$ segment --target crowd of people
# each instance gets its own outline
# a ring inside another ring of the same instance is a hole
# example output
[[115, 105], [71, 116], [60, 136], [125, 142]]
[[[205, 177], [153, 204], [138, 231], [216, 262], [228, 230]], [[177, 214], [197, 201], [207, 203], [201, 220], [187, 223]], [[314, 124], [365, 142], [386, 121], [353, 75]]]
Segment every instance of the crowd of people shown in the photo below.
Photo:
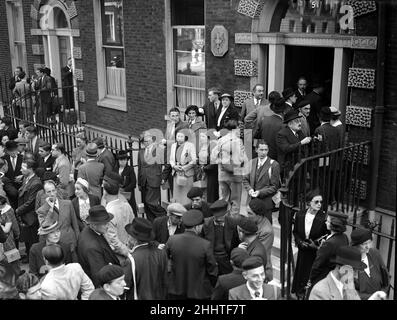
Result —
[[[209, 103], [201, 107], [188, 105], [185, 112], [188, 121], [182, 119], [179, 108], [171, 108], [165, 134], [158, 136], [158, 131], [148, 130], [141, 134], [143, 147], [138, 152], [138, 174], [128, 162], [130, 155], [122, 150], [115, 157], [101, 136], [89, 142], [82, 132], [76, 136], [76, 147], [68, 159], [64, 145], [41, 140], [35, 127], [23, 122], [15, 129], [10, 118], [1, 118], [0, 199], [1, 218], [0, 239], [0, 260], [2, 271], [0, 295], [3, 299], [126, 300], [176, 299], [251, 300], [281, 300], [279, 287], [273, 278], [272, 251], [274, 236], [272, 212], [279, 201], [277, 195], [281, 180], [295, 162], [295, 155], [305, 145], [315, 143], [328, 151], [340, 147], [344, 141], [343, 126], [339, 120], [340, 112], [335, 108], [322, 105], [321, 96], [323, 89], [321, 83], [313, 83], [309, 93], [306, 78], [298, 79], [296, 91], [288, 87], [281, 93], [271, 92], [266, 101], [262, 84], [253, 87], [253, 97], [245, 101], [240, 111], [234, 106], [232, 95], [211, 87], [208, 92]], [[358, 228], [352, 232], [350, 240], [346, 234], [347, 214], [323, 209], [321, 191], [316, 189], [307, 193], [307, 207], [296, 214], [293, 233], [298, 252], [292, 291], [298, 299], [348, 300], [371, 299], [385, 299], [389, 286], [389, 275], [379, 253], [371, 247], [372, 234], [370, 230]], [[135, 196], [137, 186], [144, 206], [144, 215], [140, 218]], [[169, 190], [171, 201], [165, 207], [161, 200], [161, 188]], [[29, 271], [21, 271], [21, 263], [29, 265]], [[249, 156], [252, 146], [254, 157]]]

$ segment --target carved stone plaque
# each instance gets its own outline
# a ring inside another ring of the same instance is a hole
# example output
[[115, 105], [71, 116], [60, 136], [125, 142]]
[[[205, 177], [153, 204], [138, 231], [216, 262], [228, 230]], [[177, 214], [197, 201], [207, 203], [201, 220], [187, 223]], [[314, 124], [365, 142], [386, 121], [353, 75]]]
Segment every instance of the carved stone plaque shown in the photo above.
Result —
[[215, 25], [212, 31], [211, 32], [211, 50], [214, 56], [221, 57], [225, 55], [225, 54], [228, 50], [228, 32], [223, 25]]

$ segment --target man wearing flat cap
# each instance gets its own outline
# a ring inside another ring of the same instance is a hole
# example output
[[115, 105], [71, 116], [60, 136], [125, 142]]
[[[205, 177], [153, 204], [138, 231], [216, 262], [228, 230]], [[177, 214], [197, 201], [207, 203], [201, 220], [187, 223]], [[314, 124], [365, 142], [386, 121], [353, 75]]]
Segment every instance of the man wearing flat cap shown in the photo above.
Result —
[[86, 147], [86, 153], [87, 161], [79, 167], [77, 177], [88, 181], [90, 188], [91, 193], [101, 199], [102, 195], [102, 191], [101, 188], [102, 182], [104, 175], [105, 168], [104, 164], [97, 161], [97, 157], [98, 151], [97, 145], [94, 143], [89, 143]]
[[99, 270], [104, 266], [110, 263], [117, 265], [119, 265], [119, 260], [108, 243], [104, 236], [107, 230], [108, 224], [112, 219], [113, 215], [108, 213], [104, 207], [100, 205], [90, 207], [89, 211], [89, 215], [86, 220], [88, 225], [82, 231], [79, 236], [77, 249], [79, 262], [87, 275], [91, 278], [96, 288], [100, 285], [98, 275]]
[[192, 187], [187, 194], [187, 196], [191, 201], [191, 203], [185, 205], [185, 208], [188, 210], [192, 209], [196, 209], [200, 210], [203, 214], [204, 218], [207, 218], [212, 216], [212, 215], [209, 204], [205, 201], [203, 199], [203, 189], [198, 187]]
[[182, 218], [183, 214], [187, 211], [183, 205], [179, 203], [170, 203], [167, 208], [167, 215], [165, 216], [159, 217], [154, 220], [153, 224], [154, 240], [158, 242], [161, 248], [163, 248], [171, 235], [183, 233], [185, 229], [182, 223]]
[[132, 223], [126, 225], [125, 229], [129, 235], [129, 245], [131, 249], [129, 256], [130, 267], [126, 269], [126, 281], [127, 285], [130, 289], [127, 294], [127, 300], [165, 300], [167, 296], [168, 261], [166, 251], [159, 249], [154, 241], [153, 228], [152, 223], [146, 219], [137, 217]]
[[341, 139], [339, 130], [330, 124], [331, 119], [332, 115], [331, 111], [329, 107], [322, 107], [320, 113], [320, 126], [316, 128], [314, 134], [317, 136], [321, 136], [320, 140], [323, 145], [321, 151], [325, 152], [333, 150], [341, 147]]
[[89, 300], [121, 300], [120, 296], [122, 296], [124, 292], [126, 284], [125, 279], [125, 275], [124, 271], [122, 267], [115, 265], [109, 264], [104, 266], [99, 270], [98, 275], [99, 283], [100, 287], [94, 290], [89, 297]]
[[169, 282], [168, 294], [170, 299], [210, 299], [214, 285], [215, 285], [218, 272], [217, 264], [212, 252], [211, 243], [207, 240], [200, 237], [204, 220], [203, 214], [198, 210], [195, 209], [185, 212], [182, 218], [182, 222], [186, 228], [184, 233], [171, 236], [168, 240], [165, 249], [170, 260], [170, 266], [171, 272]]
[[274, 285], [270, 285], [265, 283], [265, 274], [263, 262], [261, 258], [256, 256], [252, 256], [247, 258], [242, 264], [243, 273], [242, 274], [246, 281], [246, 283], [234, 288], [229, 291], [229, 300], [278, 300], [280, 296], [280, 289]]
[[230, 253], [232, 249], [238, 246], [239, 242], [236, 223], [235, 219], [231, 217], [228, 202], [221, 199], [214, 202], [210, 207], [213, 216], [204, 220], [203, 231], [204, 238], [210, 241], [214, 255], [218, 265], [218, 275], [228, 274], [233, 271], [230, 261]]
[[114, 157], [111, 151], [105, 146], [105, 142], [103, 137], [98, 137], [93, 140], [93, 141], [97, 146], [98, 150], [97, 161], [104, 164], [105, 170], [105, 174], [112, 172], [116, 170], [116, 162]]
[[232, 249], [230, 257], [230, 262], [234, 270], [231, 273], [222, 275], [219, 276], [211, 298], [213, 300], [228, 300], [229, 290], [236, 287], [240, 286], [246, 282], [242, 274], [242, 264], [249, 256], [246, 250], [241, 248], [236, 248]]
[[[366, 264], [361, 261], [361, 253], [355, 248], [347, 246], [338, 247], [334, 260], [335, 266], [333, 270], [329, 272], [327, 276], [316, 284], [311, 291], [309, 298], [309, 300], [361, 300], [359, 295], [354, 286], [354, 278], [356, 278], [359, 271], [363, 271], [367, 267]], [[386, 293], [383, 291], [375, 291], [369, 298], [369, 300], [382, 300], [386, 299]]]

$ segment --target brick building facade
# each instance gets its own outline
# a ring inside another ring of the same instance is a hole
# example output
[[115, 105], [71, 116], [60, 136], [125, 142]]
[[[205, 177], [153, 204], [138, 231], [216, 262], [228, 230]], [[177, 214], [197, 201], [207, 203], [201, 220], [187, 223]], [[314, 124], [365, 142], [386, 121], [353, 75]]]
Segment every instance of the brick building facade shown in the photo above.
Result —
[[[375, 138], [375, 107], [377, 103], [378, 51], [378, 5], [377, 1], [346, 1], [353, 7], [354, 21], [343, 20], [347, 31], [340, 30], [339, 20], [349, 11], [339, 13], [340, 1], [335, 1], [336, 8], [325, 6], [332, 1], [302, 0], [154, 0], [116, 1], [94, 0], [59, 1], [22, 0], [25, 50], [29, 75], [33, 74], [35, 65], [45, 64], [51, 67], [56, 78], [60, 81], [61, 53], [65, 48], [74, 59], [75, 84], [79, 87], [79, 109], [84, 112], [87, 125], [123, 134], [136, 136], [143, 130], [151, 128], [165, 129], [164, 116], [171, 107], [177, 105], [184, 109], [184, 102], [204, 102], [208, 87], [219, 86], [224, 91], [234, 93], [237, 106], [250, 95], [251, 89], [256, 82], [264, 83], [267, 93], [273, 90], [282, 91], [285, 87], [293, 85], [299, 76], [306, 70], [309, 80], [318, 69], [325, 80], [329, 80], [329, 102], [342, 111], [351, 141]], [[382, 122], [379, 173], [377, 192], [377, 206], [395, 212], [396, 200], [396, 160], [397, 112], [395, 75], [396, 71], [396, 41], [397, 23], [393, 18], [397, 10], [392, 1], [386, 1], [386, 52], [384, 86], [384, 113]], [[7, 18], [0, 20], [0, 53], [4, 62], [0, 65], [0, 73], [10, 72], [11, 65]], [[186, 88], [186, 73], [181, 72], [179, 62], [184, 67], [189, 54], [191, 50], [192, 68], [199, 80], [194, 90]], [[109, 92], [109, 81], [116, 79], [125, 85], [125, 96], [114, 98]], [[226, 34], [211, 32], [222, 25], [227, 32], [228, 45], [224, 54], [214, 55], [215, 41], [219, 40], [221, 49]], [[371, 169], [368, 165], [364, 179], [363, 198], [367, 198], [370, 191]], [[118, 19], [122, 20], [123, 35], [120, 43], [105, 43], [106, 37], [117, 39]], [[19, 0], [5, 0], [0, 3], [0, 12], [6, 12], [5, 7]], [[192, 47], [186, 47], [185, 43], [190, 35], [194, 43]], [[185, 11], [192, 15], [192, 19], [179, 16]], [[60, 47], [61, 39], [67, 39], [66, 48]], [[193, 9], [189, 12], [189, 3]]]

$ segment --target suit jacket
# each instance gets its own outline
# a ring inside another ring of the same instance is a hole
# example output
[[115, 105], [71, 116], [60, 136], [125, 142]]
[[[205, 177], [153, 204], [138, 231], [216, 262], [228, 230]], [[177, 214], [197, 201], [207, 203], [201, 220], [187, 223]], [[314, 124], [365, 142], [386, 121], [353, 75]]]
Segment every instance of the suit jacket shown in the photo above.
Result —
[[61, 68], [61, 74], [62, 82], [62, 86], [66, 87], [71, 86], [73, 86], [73, 74], [71, 70], [68, 66], [64, 66], [66, 67]]
[[109, 300], [114, 301], [114, 299], [109, 295], [106, 292], [102, 287], [95, 289], [90, 295], [88, 300]]
[[16, 166], [14, 171], [11, 161], [11, 157], [9, 154], [5, 154], [2, 158], [7, 162], [8, 166], [8, 170], [5, 174], [5, 178], [6, 177], [9, 179], [14, 183], [15, 177], [21, 175], [21, 167], [23, 159], [23, 156], [19, 154], [17, 155]]
[[35, 175], [25, 184], [26, 178], [24, 178], [22, 185], [19, 190], [18, 195], [18, 207], [16, 210], [16, 215], [19, 216], [26, 225], [31, 226], [37, 221], [37, 215], [35, 211], [35, 206], [36, 196], [37, 192], [43, 188], [41, 180]]
[[99, 162], [95, 160], [90, 160], [83, 164], [79, 167], [77, 176], [83, 178], [89, 182], [90, 190], [91, 194], [95, 195], [96, 197], [101, 198], [102, 196], [101, 186], [104, 175], [105, 168], [104, 164]]
[[278, 157], [277, 159], [282, 169], [290, 168], [294, 165], [293, 160], [293, 155], [298, 153], [301, 145], [300, 141], [305, 137], [301, 131], [297, 131], [298, 137], [295, 136], [292, 131], [289, 127], [284, 127], [278, 132], [276, 140], [278, 147], [277, 153]]
[[[322, 211], [318, 211], [313, 221], [312, 226], [310, 230], [309, 237], [313, 241], [318, 239], [328, 233], [325, 222], [326, 218], [326, 214]], [[305, 228], [305, 217], [308, 210], [298, 211], [295, 217], [295, 221], [293, 231], [295, 242], [298, 247], [300, 247], [301, 242], [306, 239]], [[306, 249], [309, 250], [314, 250], [312, 249]]]
[[190, 231], [186, 231], [182, 234], [174, 235], [169, 238], [166, 244], [166, 250], [170, 260], [171, 272], [168, 292], [173, 295], [184, 296], [189, 299], [209, 299], [212, 292], [212, 284], [215, 284], [216, 279], [218, 272], [217, 264], [212, 252], [211, 243], [207, 240], [202, 238]]
[[161, 179], [162, 167], [164, 151], [160, 145], [155, 144], [151, 150], [151, 159], [145, 159], [145, 149], [141, 149], [138, 154], [138, 187], [145, 187], [147, 186], [153, 188], [159, 188], [161, 184]]
[[273, 159], [277, 159], [277, 142], [276, 140], [278, 132], [284, 127], [282, 116], [275, 114], [269, 116], [263, 116], [257, 124], [259, 137], [257, 138], [263, 139], [268, 143], [269, 149], [268, 156]]
[[[196, 149], [194, 144], [187, 141], [183, 144], [180, 158], [176, 158], [177, 142], [173, 143], [171, 147], [170, 158], [169, 162], [172, 168], [178, 163], [183, 167], [185, 175], [188, 177], [192, 177], [194, 174], [194, 168], [197, 162]], [[175, 171], [173, 168], [172, 175]]]
[[[339, 291], [329, 272], [326, 277], [314, 285], [309, 296], [309, 300], [344, 300]], [[357, 292], [355, 291], [349, 291], [351, 295], [347, 300], [361, 300]]]
[[34, 85], [34, 89], [39, 92], [39, 96], [42, 103], [50, 103], [51, 101], [51, 92], [53, 88], [53, 81], [49, 75], [48, 77], [45, 73]]
[[[243, 284], [230, 290], [229, 291], [229, 300], [253, 300], [249, 291], [246, 283]], [[267, 284], [263, 284], [263, 294], [261, 298], [263, 298], [267, 300], [278, 300], [280, 296], [280, 290], [277, 286]]]
[[46, 142], [38, 137], [37, 136], [36, 142], [34, 146], [32, 146], [32, 142], [31, 140], [27, 146], [27, 151], [29, 151], [33, 153], [36, 158], [40, 157], [39, 156], [39, 148], [40, 146], [45, 144]]
[[71, 263], [69, 264], [60, 266], [50, 270], [41, 283], [41, 294], [43, 300], [77, 300], [78, 293], [81, 291], [81, 300], [88, 300], [90, 295], [94, 290], [94, 285], [88, 276], [84, 272], [79, 263]]
[[[76, 246], [78, 237], [80, 232], [78, 223], [74, 208], [70, 200], [58, 200], [59, 206], [59, 212], [58, 221], [60, 228], [61, 232], [60, 241], [66, 244], [71, 244], [75, 247]], [[38, 219], [41, 226], [46, 217], [50, 209], [49, 203], [45, 202], [37, 211]]]
[[245, 127], [247, 128], [252, 127], [253, 122], [254, 123], [259, 123], [264, 116], [270, 116], [274, 114], [274, 113], [270, 108], [270, 104], [266, 104], [262, 106], [262, 104], [257, 108], [256, 108], [246, 115], [244, 119]]
[[216, 118], [216, 130], [218, 131], [225, 127], [224, 126], [226, 118], [232, 119], [239, 120], [239, 113], [236, 107], [232, 104], [226, 109], [226, 110], [223, 115], [220, 122], [220, 124], [218, 127], [218, 120], [220, 116], [222, 109], [222, 105], [218, 108]]
[[[201, 204], [201, 208], [199, 209], [203, 214], [204, 218], [207, 218], [212, 217], [212, 213], [210, 209], [210, 207], [208, 203], [202, 200]], [[192, 207], [192, 203], [190, 203], [183, 206], [188, 210], [194, 209]]]
[[79, 262], [81, 265], [84, 271], [92, 280], [96, 288], [99, 286], [99, 280], [97, 274], [102, 267], [110, 263], [114, 264], [119, 265], [119, 261], [117, 257], [111, 248], [103, 235], [99, 235], [89, 227], [87, 225], [80, 234], [78, 240], [78, 244], [77, 249]]
[[324, 123], [315, 129], [315, 135], [321, 135], [323, 140], [322, 139], [322, 144], [326, 146], [326, 151], [330, 151], [341, 147], [341, 142], [340, 131], [329, 123]]
[[[162, 217], [157, 217], [153, 222], [153, 229], [154, 237], [157, 242], [161, 244], [165, 244], [168, 240], [170, 236], [169, 234], [168, 227], [167, 223], [169, 218], [168, 216], [160, 216]], [[182, 223], [181, 225], [176, 228], [175, 234], [179, 234], [183, 233], [185, 228], [184, 227]]]
[[261, 99], [259, 106], [255, 105], [254, 102], [254, 97], [251, 97], [243, 102], [241, 111], [240, 116], [241, 119], [244, 120], [246, 116], [256, 109], [256, 108], [260, 108], [263, 106], [267, 105], [269, 102], [264, 98]]
[[246, 283], [246, 281], [243, 276], [242, 274], [242, 270], [240, 270], [234, 269], [230, 274], [226, 274], [222, 275], [219, 276], [215, 287], [211, 297], [211, 300], [228, 300], [229, 290], [233, 288], [237, 287]]
[[[126, 166], [121, 173], [121, 177], [122, 177], [124, 182], [123, 183], [122, 187], [124, 190], [124, 192], [134, 192], [134, 190], [136, 187], [137, 181], [135, 172], [134, 168], [128, 165], [126, 165]], [[117, 172], [119, 171], [118, 169]]]
[[[258, 158], [251, 159], [249, 164], [250, 172], [243, 177], [243, 185], [247, 192], [252, 189], [259, 192], [258, 198], [262, 199], [266, 209], [273, 209], [273, 204], [272, 197], [277, 191], [280, 186], [280, 169], [279, 164], [275, 160], [271, 165], [271, 158], [267, 156], [265, 163], [261, 166], [259, 175], [257, 180], [256, 173], [257, 175]], [[271, 167], [271, 178], [269, 175], [269, 170]]]
[[321, 244], [320, 248], [318, 249], [316, 258], [313, 263], [310, 278], [312, 285], [316, 283], [322, 279], [326, 277], [329, 272], [334, 269], [335, 265], [332, 261], [336, 256], [336, 252], [339, 247], [345, 246], [349, 245], [349, 241], [347, 236], [343, 233], [337, 233], [332, 236]]
[[[224, 243], [226, 251], [229, 256], [232, 249], [238, 246], [239, 242], [239, 239], [237, 231], [237, 225], [232, 216], [231, 218], [230, 213], [226, 215], [224, 225]], [[212, 250], [214, 250], [215, 240], [215, 228], [214, 223], [215, 217], [209, 217], [204, 220], [203, 229], [204, 238], [211, 242]]]
[[[207, 102], [203, 107], [204, 112], [205, 116], [205, 120], [206, 126], [208, 129], [215, 129], [217, 124], [217, 120], [216, 122], [217, 116], [217, 110], [215, 107], [214, 103], [212, 102], [207, 101]], [[218, 110], [220, 108], [222, 108], [222, 105], [220, 101], [219, 102]]]
[[40, 168], [44, 168], [45, 171], [53, 171], [53, 166], [54, 168], [56, 158], [55, 158], [51, 155], [46, 159], [48, 160], [44, 161], [44, 158], [40, 157], [38, 158], [39, 166]]
[[104, 164], [105, 168], [105, 174], [109, 172], [111, 172], [115, 171], [116, 167], [116, 162], [114, 157], [111, 151], [109, 151], [106, 147], [105, 150], [101, 153], [99, 153], [97, 157], [97, 161]]
[[[82, 220], [80, 216], [79, 198], [77, 197], [76, 197], [72, 199], [72, 203], [77, 219], [78, 224], [79, 226], [79, 230], [82, 231], [85, 226], [85, 224]], [[100, 200], [97, 196], [89, 194], [88, 196], [89, 198], [90, 207], [94, 206], [95, 205], [99, 205], [101, 201]]]

